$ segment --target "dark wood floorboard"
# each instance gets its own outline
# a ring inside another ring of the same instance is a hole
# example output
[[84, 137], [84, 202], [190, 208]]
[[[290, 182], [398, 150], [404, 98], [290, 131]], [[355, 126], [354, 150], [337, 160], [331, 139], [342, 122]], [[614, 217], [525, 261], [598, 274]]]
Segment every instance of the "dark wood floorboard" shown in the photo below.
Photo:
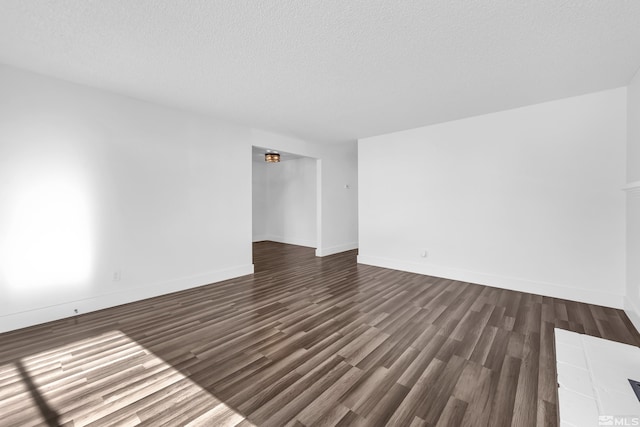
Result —
[[313, 249], [267, 242], [253, 244], [256, 274], [0, 335], [0, 426], [62, 425], [325, 426], [347, 425], [462, 426], [557, 426], [557, 391], [553, 327], [557, 327], [635, 345], [640, 344], [640, 337], [621, 310], [356, 264], [356, 251], [316, 259]]

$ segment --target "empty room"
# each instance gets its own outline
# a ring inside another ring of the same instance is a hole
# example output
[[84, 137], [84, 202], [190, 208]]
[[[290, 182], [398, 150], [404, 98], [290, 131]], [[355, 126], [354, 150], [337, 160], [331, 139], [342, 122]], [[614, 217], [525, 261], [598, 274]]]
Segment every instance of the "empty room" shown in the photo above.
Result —
[[628, 0], [336, 1], [0, 0], [0, 426], [511, 426], [589, 427], [640, 424], [640, 2]]

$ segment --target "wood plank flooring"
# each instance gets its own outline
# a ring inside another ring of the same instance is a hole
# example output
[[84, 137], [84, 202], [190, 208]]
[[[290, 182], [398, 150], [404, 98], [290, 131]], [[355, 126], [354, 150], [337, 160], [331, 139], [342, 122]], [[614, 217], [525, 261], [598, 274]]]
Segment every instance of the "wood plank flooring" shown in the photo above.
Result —
[[355, 251], [317, 259], [312, 249], [267, 242], [254, 243], [255, 274], [241, 278], [0, 335], [0, 426], [60, 425], [197, 425], [332, 426], [336, 425], [469, 426], [557, 426], [557, 392], [553, 328], [557, 327], [636, 345], [640, 344], [640, 337], [622, 311], [596, 306], [356, 264]]

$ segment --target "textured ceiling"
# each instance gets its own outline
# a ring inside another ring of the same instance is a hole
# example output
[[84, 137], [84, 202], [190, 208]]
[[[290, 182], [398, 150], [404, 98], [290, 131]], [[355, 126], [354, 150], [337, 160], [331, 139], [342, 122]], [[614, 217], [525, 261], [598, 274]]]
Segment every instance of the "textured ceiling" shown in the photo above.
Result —
[[455, 0], [304, 0], [251, 1], [241, 0], [2, 0], [0, 7], [0, 62], [149, 100], [216, 115], [240, 123], [324, 142], [338, 142], [626, 85], [640, 65], [640, 0], [505, 0], [483, 1]]

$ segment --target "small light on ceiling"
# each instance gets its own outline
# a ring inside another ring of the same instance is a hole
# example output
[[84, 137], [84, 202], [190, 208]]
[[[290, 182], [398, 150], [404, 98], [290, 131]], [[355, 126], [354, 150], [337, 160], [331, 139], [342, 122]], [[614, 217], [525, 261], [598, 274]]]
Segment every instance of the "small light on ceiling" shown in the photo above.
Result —
[[276, 152], [269, 152], [265, 153], [265, 161], [269, 163], [275, 163], [280, 162], [280, 154]]

